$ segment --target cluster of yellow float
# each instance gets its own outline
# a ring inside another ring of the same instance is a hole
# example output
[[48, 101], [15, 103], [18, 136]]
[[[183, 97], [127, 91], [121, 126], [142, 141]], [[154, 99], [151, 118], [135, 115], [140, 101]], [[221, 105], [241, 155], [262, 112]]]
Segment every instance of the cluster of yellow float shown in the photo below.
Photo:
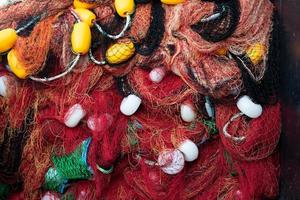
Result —
[[[74, 24], [71, 39], [72, 50], [74, 54], [79, 55], [85, 55], [90, 51], [92, 38], [91, 28], [94, 24], [96, 16], [90, 9], [97, 7], [97, 3], [86, 3], [79, 0], [74, 0], [73, 5], [73, 13], [77, 19], [77, 22]], [[18, 38], [18, 31], [10, 28], [8, 28], [0, 31], [0, 54], [8, 53], [7, 56], [8, 64], [12, 72], [19, 78], [24, 79], [31, 75], [26, 71], [26, 67], [18, 61], [17, 55], [13, 48]], [[106, 58], [106, 62], [110, 64], [119, 64], [128, 60], [134, 55], [135, 52], [134, 43], [126, 41], [128, 42], [118, 42], [110, 46], [105, 54]], [[124, 18], [134, 13], [135, 9], [135, 5], [134, 0], [115, 0], [114, 5], [118, 15]], [[186, 0], [161, 0], [161, 2], [166, 4], [173, 5], [182, 3]]]
[[[93, 8], [96, 5], [94, 4], [83, 3], [77, 0], [74, 0], [74, 10], [75, 14], [79, 17], [80, 21], [75, 24], [73, 28], [73, 33], [72, 31], [71, 39], [72, 49], [74, 53], [82, 55], [87, 54], [90, 49], [91, 45], [91, 39], [92, 39], [90, 27], [93, 26], [94, 20], [96, 19], [96, 15], [91, 11], [87, 9]], [[128, 43], [117, 43], [113, 45], [107, 50], [106, 57], [106, 61], [111, 64], [118, 64], [123, 62], [129, 59], [134, 53], [134, 46], [132, 42]], [[135, 8], [134, 1], [132, 0], [115, 0], [115, 7], [117, 12], [121, 17], [125, 17], [133, 13]]]

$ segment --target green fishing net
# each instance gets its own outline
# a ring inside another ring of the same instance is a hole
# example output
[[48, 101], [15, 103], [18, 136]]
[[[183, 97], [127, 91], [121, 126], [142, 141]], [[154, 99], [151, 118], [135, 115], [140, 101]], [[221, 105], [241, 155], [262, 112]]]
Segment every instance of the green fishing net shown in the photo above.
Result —
[[62, 193], [63, 193], [65, 189], [67, 186], [68, 180], [61, 176], [59, 174], [55, 168], [49, 168], [45, 176], [45, 182], [44, 187], [48, 190], [56, 191]]
[[60, 156], [53, 156], [52, 159], [54, 167], [50, 168], [46, 174], [45, 179], [45, 188], [49, 190], [57, 191], [58, 192], [63, 193], [66, 187], [69, 180], [78, 180], [89, 179], [93, 175], [93, 171], [87, 162], [87, 157], [88, 149], [92, 138], [89, 138], [84, 141], [75, 150], [75, 151], [68, 155]]

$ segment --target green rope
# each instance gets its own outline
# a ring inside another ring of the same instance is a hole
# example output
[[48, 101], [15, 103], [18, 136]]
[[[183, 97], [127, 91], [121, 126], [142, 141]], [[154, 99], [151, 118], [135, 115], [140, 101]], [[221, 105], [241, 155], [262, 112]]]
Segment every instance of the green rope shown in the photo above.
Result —
[[196, 124], [194, 120], [193, 122], [191, 122], [188, 126], [189, 131], [190, 130], [194, 130], [196, 128]]
[[103, 168], [98, 165], [96, 165], [97, 169], [104, 174], [111, 174], [113, 172], [114, 168], [112, 165], [109, 169], [107, 169]]

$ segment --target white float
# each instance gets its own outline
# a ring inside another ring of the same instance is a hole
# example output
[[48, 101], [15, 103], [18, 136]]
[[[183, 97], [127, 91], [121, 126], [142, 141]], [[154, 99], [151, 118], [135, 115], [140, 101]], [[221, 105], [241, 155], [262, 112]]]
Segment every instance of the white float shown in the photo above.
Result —
[[1, 76], [0, 79], [0, 95], [4, 97], [8, 96], [7, 95], [7, 90], [8, 80], [6, 76]]
[[185, 161], [190, 162], [191, 162], [197, 159], [199, 154], [199, 150], [196, 144], [190, 140], [188, 139], [186, 140], [179, 145], [178, 150], [179, 150], [183, 153]]
[[211, 104], [211, 102], [209, 98], [209, 97], [206, 96], [205, 99], [205, 108], [207, 113], [209, 117], [214, 118], [214, 109]]
[[133, 94], [131, 94], [123, 99], [120, 106], [120, 110], [124, 115], [129, 116], [133, 115], [138, 109], [140, 107], [142, 100], [137, 96]]
[[237, 106], [240, 111], [247, 116], [251, 118], [259, 118], [257, 117], [261, 116], [263, 109], [262, 111], [262, 106], [258, 104], [256, 104], [252, 101], [250, 97], [246, 95], [245, 95], [240, 98], [239, 98], [237, 102]]
[[158, 164], [161, 168], [164, 173], [172, 175], [180, 173], [184, 167], [184, 163], [185, 163], [184, 159], [184, 155], [178, 150], [168, 150], [161, 152], [158, 158]]
[[182, 120], [186, 122], [192, 122], [196, 119], [197, 115], [193, 106], [194, 105], [192, 105], [188, 103], [183, 103], [180, 107], [180, 111]]
[[165, 76], [166, 73], [164, 69], [162, 68], [156, 68], [154, 69], [149, 73], [149, 77], [152, 82], [157, 83], [161, 82]]
[[20, 0], [1, 0], [0, 3], [0, 7], [1, 9], [11, 5], [15, 3], [22, 1]]
[[72, 128], [77, 126], [81, 120], [85, 117], [86, 113], [85, 111], [80, 104], [76, 104], [72, 106], [65, 115], [64, 120], [64, 122], [66, 126]]

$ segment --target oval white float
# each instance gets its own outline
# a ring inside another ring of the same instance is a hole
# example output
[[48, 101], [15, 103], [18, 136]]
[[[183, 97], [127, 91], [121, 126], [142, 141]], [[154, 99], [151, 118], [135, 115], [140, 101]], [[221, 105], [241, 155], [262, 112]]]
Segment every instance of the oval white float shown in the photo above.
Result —
[[140, 107], [142, 100], [137, 96], [133, 94], [131, 94], [123, 99], [120, 106], [120, 110], [124, 115], [129, 116], [133, 115], [138, 109]]
[[180, 150], [184, 155], [185, 161], [190, 162], [191, 162], [197, 159], [199, 154], [199, 150], [196, 144], [190, 140], [188, 139], [183, 142], [182, 142], [178, 148], [178, 150]]
[[240, 111], [247, 116], [251, 118], [259, 118], [257, 117], [261, 116], [263, 110], [261, 105], [260, 104], [256, 104], [251, 100], [249, 96], [245, 95], [240, 98], [239, 98], [237, 102], [237, 106]]
[[186, 122], [192, 122], [196, 119], [197, 115], [194, 108], [191, 104], [185, 103], [183, 103], [180, 107], [180, 111], [182, 120]]
[[72, 128], [77, 126], [81, 120], [82, 119], [85, 117], [86, 113], [85, 111], [80, 104], [76, 104], [72, 106], [65, 115], [64, 120], [65, 125], [68, 127]]
[[157, 83], [161, 82], [165, 76], [166, 73], [164, 69], [162, 68], [155, 68], [149, 73], [149, 77], [152, 82]]

